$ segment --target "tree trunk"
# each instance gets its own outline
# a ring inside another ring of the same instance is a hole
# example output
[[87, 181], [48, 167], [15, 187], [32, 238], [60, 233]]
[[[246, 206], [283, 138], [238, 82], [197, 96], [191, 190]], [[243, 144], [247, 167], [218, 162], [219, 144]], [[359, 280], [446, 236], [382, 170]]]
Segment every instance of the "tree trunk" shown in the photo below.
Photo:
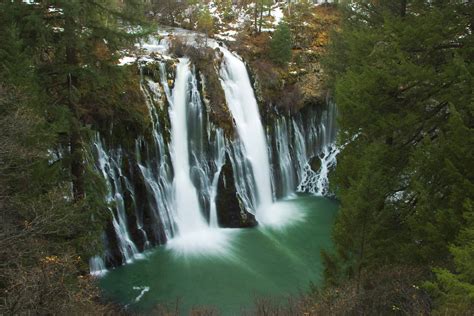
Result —
[[[80, 130], [80, 120], [79, 118], [77, 100], [75, 99], [74, 92], [78, 85], [78, 79], [76, 75], [70, 71], [67, 78], [68, 86], [68, 106], [71, 113], [71, 120], [69, 140], [71, 161], [70, 166], [72, 181], [74, 201], [78, 201], [84, 198], [85, 193], [84, 182], [84, 173], [85, 175], [83, 156], [82, 142]], [[65, 25], [65, 34], [67, 39], [66, 50], [66, 62], [70, 69], [77, 68], [79, 63], [77, 54], [77, 50], [75, 46], [74, 21], [72, 16], [66, 16]]]
[[258, 26], [257, 22], [258, 14], [258, 8], [257, 3], [255, 3], [254, 12], [254, 29], [257, 34], [258, 30]]
[[362, 235], [361, 238], [362, 238], [359, 251], [359, 260], [357, 270], [357, 280], [356, 293], [359, 293], [360, 287], [360, 283], [362, 268], [362, 264], [364, 257], [365, 244], [366, 234], [366, 228], [367, 216], [364, 216], [362, 231]]
[[70, 165], [72, 180], [74, 200], [78, 201], [84, 198], [85, 194], [84, 181], [84, 176], [85, 172], [84, 168], [82, 144], [80, 130], [80, 125], [79, 121], [75, 118], [73, 118], [71, 124], [71, 131], [69, 140], [70, 142], [70, 149], [71, 161]]
[[407, 0], [401, 0], [400, 7], [400, 15], [401, 17], [405, 17], [406, 16], [407, 4]]

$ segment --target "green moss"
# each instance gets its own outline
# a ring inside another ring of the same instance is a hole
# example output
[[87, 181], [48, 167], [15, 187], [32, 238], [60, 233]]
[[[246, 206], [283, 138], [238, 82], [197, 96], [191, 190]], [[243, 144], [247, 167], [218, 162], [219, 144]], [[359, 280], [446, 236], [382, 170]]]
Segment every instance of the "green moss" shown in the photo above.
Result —
[[159, 62], [155, 61], [153, 62], [149, 62], [143, 65], [141, 65], [141, 70], [143, 75], [146, 76], [150, 77], [153, 81], [158, 82], [162, 81], [161, 80], [160, 75], [160, 69]]
[[113, 146], [118, 145], [127, 148], [133, 148], [135, 140], [139, 135], [145, 135], [149, 130], [151, 123], [145, 100], [140, 88], [140, 77], [130, 65], [129, 67], [124, 67], [124, 76], [111, 87], [116, 91], [112, 91], [102, 98], [94, 95], [95, 99], [89, 101], [85, 98], [84, 102], [90, 102], [89, 110], [82, 115], [81, 120], [93, 129], [100, 132], [102, 136], [106, 138], [107, 143]]

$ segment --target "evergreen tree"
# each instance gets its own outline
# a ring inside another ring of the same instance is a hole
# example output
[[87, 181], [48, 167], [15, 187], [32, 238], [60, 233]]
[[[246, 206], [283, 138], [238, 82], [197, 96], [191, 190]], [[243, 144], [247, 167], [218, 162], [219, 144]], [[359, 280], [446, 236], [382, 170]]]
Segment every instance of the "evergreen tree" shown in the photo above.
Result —
[[326, 256], [328, 280], [337, 283], [349, 277], [358, 279], [363, 271], [371, 271], [387, 264], [399, 264], [450, 267], [450, 250], [459, 249], [450, 247], [458, 234], [466, 227], [465, 212], [474, 195], [473, 152], [473, 54], [472, 22], [474, 15], [473, 4], [465, 1], [400, 1], [356, 1], [346, 8], [347, 15], [341, 30], [333, 36], [330, 54], [325, 60], [330, 86], [334, 88], [335, 98], [339, 108], [340, 144], [346, 144], [340, 156], [332, 183], [341, 201], [341, 207], [334, 229], [334, 238], [337, 251], [334, 256]]
[[124, 139], [123, 135], [137, 133], [147, 127], [146, 108], [142, 101], [135, 70], [117, 66], [120, 51], [145, 34], [137, 14], [138, 7], [128, 7], [127, 1], [119, 6], [113, 1], [65, 1], [56, 0], [29, 4], [19, 1], [0, 2], [0, 78], [0, 174], [0, 208], [2, 216], [0, 281], [1, 287], [0, 314], [80, 314], [105, 313], [105, 309], [90, 300], [96, 293], [90, 283], [77, 277], [88, 270], [87, 259], [101, 250], [101, 234], [108, 217], [105, 201], [105, 188], [101, 179], [94, 171], [90, 154], [90, 136], [98, 130], [109, 136], [111, 142]]
[[263, 15], [264, 17], [264, 11], [268, 10], [268, 15], [270, 15], [271, 9], [273, 2], [272, 0], [259, 0], [254, 2], [254, 27], [255, 33], [261, 33], [263, 24], [264, 22]]
[[298, 48], [307, 47], [311, 42], [310, 37], [306, 31], [311, 22], [313, 18], [313, 3], [308, 0], [302, 0], [292, 4], [291, 14], [288, 17], [287, 21], [293, 37], [294, 46]]
[[201, 32], [202, 32], [208, 36], [212, 34], [214, 25], [213, 19], [208, 8], [206, 6], [204, 9], [200, 10], [197, 23], [197, 29]]
[[285, 65], [291, 60], [292, 52], [292, 44], [291, 33], [289, 28], [287, 24], [283, 22], [280, 22], [277, 27], [273, 35], [270, 45], [270, 56], [273, 61], [278, 64]]
[[437, 280], [433, 282], [428, 282], [426, 286], [436, 299], [438, 313], [443, 314], [468, 315], [474, 308], [474, 269], [473, 265], [474, 259], [474, 211], [471, 199], [465, 202], [466, 211], [464, 216], [466, 220], [466, 226], [461, 230], [456, 244], [450, 247], [451, 254], [453, 254], [455, 270], [451, 271], [445, 268], [435, 269]]
[[[117, 66], [119, 56], [118, 52], [134, 43], [144, 33], [135, 24], [140, 21], [135, 17], [134, 1], [125, 1], [122, 7], [116, 6], [114, 1], [66, 1], [56, 0], [42, 3], [35, 6], [37, 12], [44, 20], [48, 42], [38, 48], [48, 56], [37, 65], [42, 87], [46, 90], [54, 105], [51, 110], [66, 116], [68, 121], [64, 132], [64, 147], [70, 147], [69, 160], [75, 200], [81, 200], [86, 196], [85, 171], [85, 146], [90, 135], [84, 125], [92, 126], [97, 130], [108, 131], [111, 125], [121, 127], [128, 123], [127, 129], [132, 131], [145, 123], [133, 121], [138, 117], [132, 113], [140, 103], [139, 92], [130, 91], [135, 86], [129, 81], [132, 76], [129, 69]], [[114, 130], [118, 135], [124, 131]]]

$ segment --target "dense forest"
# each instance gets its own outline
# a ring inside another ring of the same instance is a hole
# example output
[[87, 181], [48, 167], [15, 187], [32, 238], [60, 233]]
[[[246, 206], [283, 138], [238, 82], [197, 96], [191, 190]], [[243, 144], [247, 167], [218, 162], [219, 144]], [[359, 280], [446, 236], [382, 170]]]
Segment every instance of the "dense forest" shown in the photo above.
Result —
[[355, 313], [387, 313], [379, 304], [387, 304], [383, 298], [392, 302], [394, 310], [409, 314], [425, 314], [434, 311], [441, 314], [470, 314], [473, 309], [473, 240], [474, 234], [472, 201], [473, 193], [473, 42], [472, 29], [474, 5], [466, 1], [379, 1], [375, 4], [363, 3], [352, 4], [358, 9], [349, 11], [339, 32], [334, 36], [330, 53], [326, 61], [331, 84], [340, 113], [340, 143], [344, 146], [332, 183], [341, 201], [341, 207], [333, 233], [337, 252], [326, 257], [326, 280], [330, 285], [341, 284], [350, 279], [361, 296], [369, 294], [370, 305], [365, 306], [363, 298], [352, 307]]
[[[472, 315], [474, 308], [474, 45], [474, 2], [459, 0], [376, 0], [332, 1], [315, 6], [310, 1], [214, 1], [184, 1], [51, 0], [47, 1], [1, 1], [0, 6], [0, 193], [1, 226], [0, 237], [0, 315], [131, 314], [129, 310], [104, 298], [96, 279], [89, 274], [89, 258], [104, 251], [104, 232], [112, 230], [111, 200], [107, 201], [107, 185], [97, 168], [91, 141], [100, 133], [110, 145], [133, 151], [135, 138], [153, 139], [151, 128], [157, 124], [150, 118], [141, 85], [143, 73], [134, 65], [121, 65], [121, 57], [140, 53], [136, 44], [166, 25], [205, 33], [206, 43], [193, 48], [175, 39], [170, 47], [175, 57], [189, 56], [209, 89], [206, 98], [210, 119], [231, 138], [233, 120], [225, 106], [227, 96], [220, 87], [222, 72], [217, 75], [214, 50], [205, 46], [208, 38], [222, 41], [240, 54], [248, 66], [263, 122], [270, 127], [278, 115], [292, 115], [329, 99], [337, 105], [337, 166], [330, 171], [330, 196], [340, 202], [331, 236], [334, 247], [321, 252], [324, 264], [324, 281], [285, 306], [262, 300], [256, 302], [257, 315], [413, 315]], [[235, 211], [246, 219], [245, 226], [256, 226], [248, 212]], [[156, 314], [174, 315], [178, 310], [156, 309]], [[250, 17], [241, 26], [230, 28], [243, 15]], [[214, 315], [213, 309], [196, 311], [197, 315]], [[233, 169], [225, 164], [222, 173], [228, 176]], [[284, 7], [278, 22], [273, 11]], [[159, 73], [148, 65], [144, 73]], [[230, 202], [242, 206], [241, 198]], [[243, 218], [233, 219], [239, 226]]]
[[1, 104], [1, 153], [0, 202], [2, 213], [1, 248], [1, 279], [2, 291], [1, 314], [9, 315], [29, 313], [42, 314], [99, 314], [104, 307], [95, 303], [97, 293], [89, 278], [85, 278], [88, 259], [101, 246], [99, 237], [107, 220], [107, 213], [103, 211], [105, 206], [103, 182], [93, 170], [87, 141], [93, 131], [111, 129], [117, 137], [126, 130], [141, 129], [143, 124], [140, 113], [140, 97], [133, 88], [136, 83], [128, 70], [116, 66], [118, 58], [117, 52], [135, 42], [146, 28], [140, 28], [139, 32], [126, 32], [125, 27], [135, 27], [141, 22], [133, 12], [137, 7], [120, 8], [112, 6], [106, 1], [45, 1], [29, 4], [18, 1], [4, 1], [0, 5]]

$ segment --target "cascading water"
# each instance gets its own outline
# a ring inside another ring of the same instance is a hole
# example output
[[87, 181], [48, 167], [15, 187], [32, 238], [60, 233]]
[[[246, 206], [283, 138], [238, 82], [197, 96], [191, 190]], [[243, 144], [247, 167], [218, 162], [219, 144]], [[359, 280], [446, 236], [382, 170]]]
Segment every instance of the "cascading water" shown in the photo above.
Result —
[[325, 108], [310, 108], [301, 113], [288, 117], [284, 116], [278, 118], [270, 132], [269, 138], [272, 156], [272, 163], [273, 179], [272, 185], [278, 199], [290, 196], [295, 192], [305, 192], [317, 195], [328, 195], [328, 172], [336, 163], [336, 157], [339, 151], [335, 144], [336, 132], [336, 109], [334, 104], [328, 102]]
[[95, 256], [90, 258], [89, 262], [90, 274], [94, 276], [102, 276], [106, 274], [107, 272], [107, 270], [105, 266], [104, 259], [100, 256]]
[[172, 95], [172, 104], [169, 112], [171, 124], [171, 157], [175, 175], [173, 183], [174, 193], [174, 209], [179, 235], [198, 230], [203, 230], [207, 225], [201, 211], [196, 190], [191, 180], [190, 175], [187, 124], [187, 111], [189, 83], [191, 73], [189, 67], [189, 60], [182, 58], [178, 65], [175, 86]]
[[[202, 106], [196, 82], [195, 74], [191, 71], [188, 58], [181, 58], [177, 66], [175, 84], [171, 97], [168, 92], [170, 107], [169, 113], [171, 128], [171, 141], [170, 145], [171, 159], [174, 171], [173, 188], [173, 212], [178, 232], [176, 236], [168, 242], [168, 246], [179, 253], [219, 252], [224, 251], [228, 238], [216, 230], [217, 222], [215, 199], [217, 188], [217, 181], [224, 157], [222, 131], [218, 130], [215, 137], [215, 142], [209, 146], [212, 150], [207, 150], [203, 144], [204, 139], [210, 143], [210, 132], [206, 133], [204, 129], [202, 115]], [[207, 207], [210, 219], [207, 221], [202, 210], [203, 206]], [[188, 130], [194, 131], [194, 135], [189, 135]], [[209, 163], [212, 159], [214, 168]], [[198, 193], [195, 182], [200, 189]]]
[[[122, 151], [118, 150], [113, 153], [115, 157], [110, 156], [105, 149], [99, 137], [97, 135], [94, 145], [96, 150], [98, 165], [98, 167], [104, 177], [107, 188], [107, 202], [115, 206], [114, 208], [110, 207], [109, 209], [112, 215], [112, 224], [117, 237], [119, 250], [125, 262], [129, 263], [135, 258], [140, 256], [138, 249], [129, 234], [124, 198], [126, 187], [124, 190], [124, 183], [127, 181], [123, 174], [121, 167]], [[99, 264], [97, 259], [95, 264]]]
[[[99, 138], [95, 139], [98, 167], [109, 188], [108, 200], [114, 204], [112, 223], [116, 241], [112, 245], [104, 238], [106, 247], [116, 247], [115, 251], [107, 250], [104, 255], [90, 258], [91, 273], [99, 275], [105, 271], [105, 267], [130, 262], [140, 252], [153, 246], [166, 243], [175, 253], [222, 253], [228, 245], [228, 234], [218, 227], [218, 213], [224, 211], [216, 206], [221, 171], [224, 165], [230, 163], [236, 192], [241, 210], [255, 214], [258, 222], [264, 226], [284, 226], [299, 216], [275, 200], [293, 196], [296, 191], [324, 195], [328, 193], [327, 171], [334, 165], [338, 150], [334, 144], [336, 132], [335, 125], [335, 106], [330, 104], [324, 109], [308, 109], [305, 113], [276, 117], [266, 133], [260, 118], [257, 103], [245, 64], [239, 57], [210, 40], [208, 45], [221, 51], [223, 57], [219, 73], [227, 105], [235, 124], [236, 137], [232, 139], [224, 137], [224, 132], [210, 121], [206, 108], [203, 103], [198, 81], [199, 77], [188, 58], [180, 58], [176, 66], [168, 67], [174, 61], [168, 57], [152, 61], [158, 66], [159, 80], [142, 75], [141, 90], [145, 98], [151, 122], [150, 137], [140, 136], [135, 141], [135, 153], [127, 156], [127, 166], [122, 162], [122, 150], [106, 150]], [[162, 41], [158, 45], [160, 54], [170, 45]], [[119, 253], [119, 258], [111, 261], [113, 254]], [[132, 209], [125, 212], [126, 205]]]
[[[309, 135], [307, 145], [314, 149], [307, 155], [306, 162], [300, 168], [300, 177], [297, 191], [311, 193], [317, 195], [325, 195], [329, 193], [329, 170], [336, 165], [336, 159], [339, 149], [335, 144], [336, 132], [336, 108], [334, 104], [328, 101], [328, 106], [321, 114], [318, 122], [313, 122], [309, 126]], [[309, 163], [312, 157], [319, 159], [319, 169], [313, 170]]]
[[[270, 167], [265, 134], [261, 121], [257, 103], [251, 83], [244, 63], [237, 57], [225, 48], [222, 48], [224, 59], [220, 72], [221, 76], [221, 81], [228, 105], [233, 117], [239, 137], [238, 141], [233, 142], [234, 158], [234, 165], [240, 175], [236, 180], [240, 189], [240, 194], [249, 210], [256, 215], [256, 219], [262, 224], [268, 221], [273, 214], [268, 214], [268, 208], [272, 202], [272, 194], [270, 176]], [[244, 187], [249, 190], [243, 190]]]
[[[152, 125], [152, 132], [153, 140], [151, 150], [143, 138], [136, 139], [136, 156], [137, 164], [145, 183], [149, 199], [149, 207], [152, 211], [151, 214], [154, 224], [152, 227], [154, 238], [163, 242], [171, 238], [176, 233], [176, 226], [172, 214], [173, 205], [172, 196], [173, 189], [172, 185], [173, 173], [171, 164], [168, 153], [168, 148], [165, 144], [158, 114], [153, 101], [161, 100], [161, 95], [160, 90], [157, 84], [150, 80], [146, 80], [146, 87], [142, 81], [141, 90], [145, 97]], [[146, 154], [143, 160], [141, 153], [143, 150]], [[164, 234], [164, 237], [159, 236]]]
[[202, 103], [195, 71], [192, 71], [190, 83], [190, 99], [188, 111], [188, 141], [190, 154], [191, 174], [191, 178], [197, 190], [202, 209], [209, 209], [209, 223], [212, 228], [218, 228], [216, 201], [218, 180], [222, 168], [225, 162], [225, 142], [223, 130], [214, 126], [208, 119], [205, 113], [205, 109]]
[[[291, 154], [294, 149], [291, 145], [290, 133], [286, 118], [283, 117], [275, 123], [275, 133], [276, 137], [274, 137], [275, 147], [275, 152], [274, 156], [278, 158], [278, 163], [274, 167], [273, 186], [276, 196], [286, 197], [292, 195], [296, 186], [296, 182], [297, 180], [294, 165], [295, 165], [295, 161]], [[281, 185], [279, 189], [276, 184], [276, 179], [280, 179]]]

